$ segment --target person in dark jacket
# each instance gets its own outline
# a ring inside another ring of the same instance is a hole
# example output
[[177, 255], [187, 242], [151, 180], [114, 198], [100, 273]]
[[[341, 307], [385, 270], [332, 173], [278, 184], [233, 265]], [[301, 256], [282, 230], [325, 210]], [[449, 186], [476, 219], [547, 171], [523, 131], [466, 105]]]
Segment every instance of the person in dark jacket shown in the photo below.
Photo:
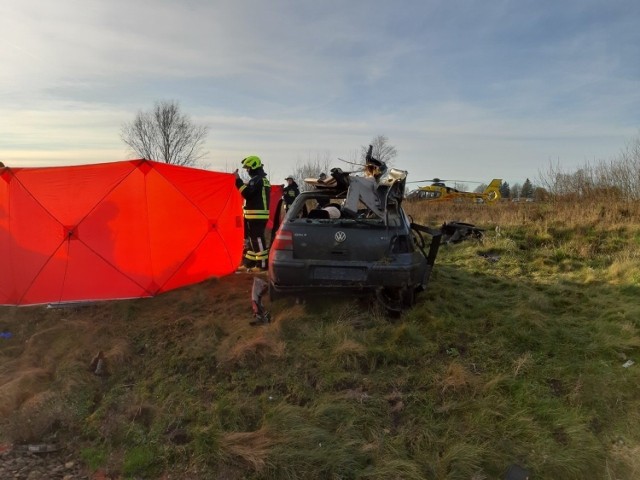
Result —
[[295, 198], [300, 194], [299, 188], [297, 184], [292, 176], [289, 176], [284, 179], [287, 181], [287, 185], [283, 189], [283, 194], [282, 198], [284, 202], [285, 211], [288, 211]]
[[259, 157], [255, 156], [248, 156], [241, 161], [242, 167], [248, 172], [250, 179], [245, 183], [240, 176], [237, 169], [235, 173], [236, 177], [236, 185], [244, 199], [244, 207], [243, 212], [244, 216], [245, 238], [246, 249], [244, 255], [243, 264], [246, 269], [259, 270], [267, 269], [268, 249], [264, 235], [269, 216], [269, 201], [271, 185], [264, 172], [263, 165]]

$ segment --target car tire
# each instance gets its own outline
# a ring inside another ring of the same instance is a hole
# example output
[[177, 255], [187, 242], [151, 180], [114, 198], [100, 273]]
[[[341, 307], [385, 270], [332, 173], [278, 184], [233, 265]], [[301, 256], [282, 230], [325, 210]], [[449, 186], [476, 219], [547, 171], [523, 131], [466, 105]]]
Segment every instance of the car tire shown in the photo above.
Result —
[[416, 291], [415, 287], [405, 287], [403, 288], [384, 288], [376, 290], [376, 297], [389, 313], [394, 314], [400, 314], [401, 312], [411, 308], [415, 305], [415, 299]]
[[407, 287], [400, 290], [400, 295], [402, 303], [403, 309], [408, 309], [413, 307], [415, 303], [415, 299], [416, 289], [412, 287]]
[[385, 287], [377, 289], [375, 293], [377, 299], [380, 303], [387, 311], [389, 314], [398, 315], [405, 309], [405, 298], [404, 293], [407, 289]]

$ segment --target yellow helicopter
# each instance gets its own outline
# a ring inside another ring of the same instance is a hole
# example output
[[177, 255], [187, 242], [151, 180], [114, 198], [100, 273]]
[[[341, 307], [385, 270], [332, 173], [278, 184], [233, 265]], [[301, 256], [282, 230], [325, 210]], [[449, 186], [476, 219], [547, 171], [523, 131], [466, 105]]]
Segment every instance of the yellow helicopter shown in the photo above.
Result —
[[444, 182], [479, 183], [457, 180], [447, 180], [436, 178], [424, 180], [409, 183], [433, 182], [429, 185], [422, 186], [406, 195], [408, 199], [423, 199], [431, 201], [445, 201], [477, 203], [492, 203], [497, 201], [501, 198], [500, 187], [502, 183], [502, 179], [493, 179], [485, 189], [481, 192], [474, 192], [462, 191], [452, 187], [447, 186]]

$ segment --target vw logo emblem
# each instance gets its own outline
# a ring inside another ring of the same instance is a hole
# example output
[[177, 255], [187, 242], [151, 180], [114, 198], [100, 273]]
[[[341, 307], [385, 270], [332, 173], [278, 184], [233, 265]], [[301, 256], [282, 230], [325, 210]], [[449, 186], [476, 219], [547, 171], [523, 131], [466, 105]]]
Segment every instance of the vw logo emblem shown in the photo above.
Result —
[[345, 241], [346, 239], [346, 234], [342, 231], [338, 231], [335, 235], [334, 237], [336, 241], [336, 242], [341, 243]]

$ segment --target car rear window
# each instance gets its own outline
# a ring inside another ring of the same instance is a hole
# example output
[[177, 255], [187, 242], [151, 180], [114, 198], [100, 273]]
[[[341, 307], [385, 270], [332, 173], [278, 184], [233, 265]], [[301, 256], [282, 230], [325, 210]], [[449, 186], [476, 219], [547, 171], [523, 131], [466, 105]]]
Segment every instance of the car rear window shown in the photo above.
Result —
[[303, 195], [293, 205], [287, 216], [287, 221], [297, 223], [317, 224], [337, 223], [344, 225], [361, 225], [395, 227], [401, 226], [402, 222], [400, 216], [395, 209], [387, 211], [386, 219], [383, 219], [376, 215], [363, 203], [359, 201], [357, 212], [355, 217], [345, 215], [342, 211], [342, 207], [344, 203], [344, 196], [312, 195]]

